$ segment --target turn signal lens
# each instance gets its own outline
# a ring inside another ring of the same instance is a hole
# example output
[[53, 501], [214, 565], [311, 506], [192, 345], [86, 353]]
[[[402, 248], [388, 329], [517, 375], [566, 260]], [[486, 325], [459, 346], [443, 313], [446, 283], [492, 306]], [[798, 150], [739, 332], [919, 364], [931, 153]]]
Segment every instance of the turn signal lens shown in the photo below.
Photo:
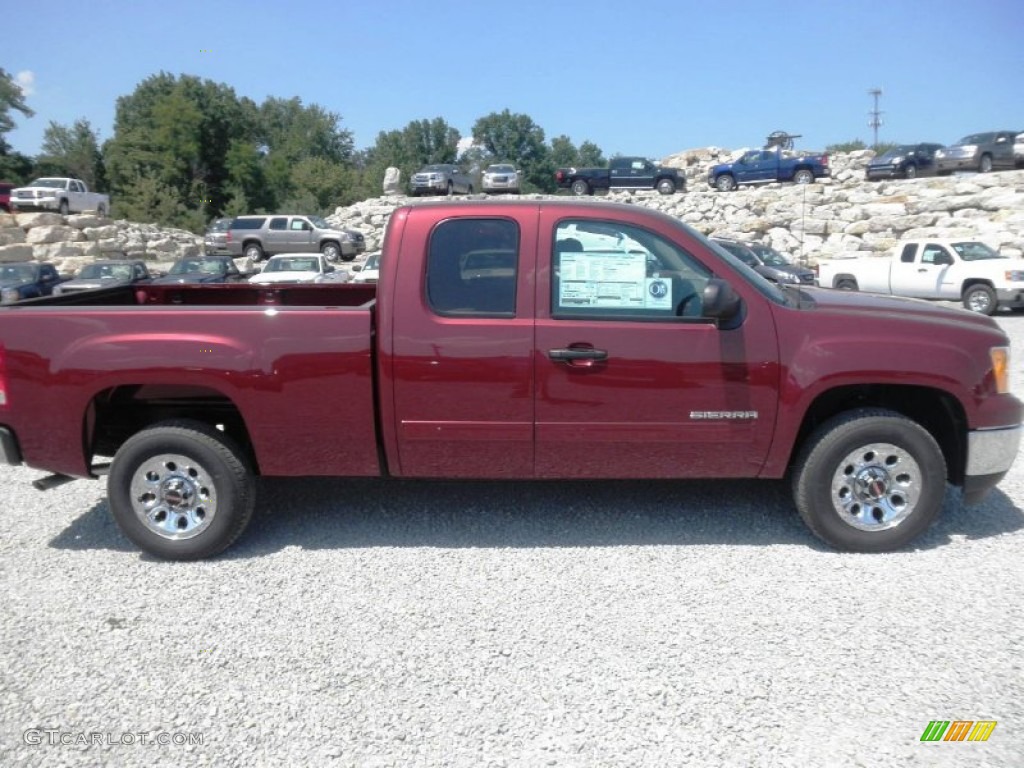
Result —
[[997, 393], [1003, 394], [1009, 392], [1009, 364], [1010, 352], [1009, 347], [994, 347], [990, 349], [990, 355]]

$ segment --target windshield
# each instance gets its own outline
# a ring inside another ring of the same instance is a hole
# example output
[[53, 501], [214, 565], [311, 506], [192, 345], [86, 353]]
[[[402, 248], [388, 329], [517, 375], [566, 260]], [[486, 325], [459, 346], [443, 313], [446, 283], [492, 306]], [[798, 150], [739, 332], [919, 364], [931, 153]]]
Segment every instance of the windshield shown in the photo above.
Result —
[[292, 271], [311, 272], [319, 272], [318, 258], [314, 257], [275, 257], [268, 262], [264, 270], [266, 272], [288, 272]]
[[892, 159], [900, 156], [904, 156], [914, 151], [915, 147], [911, 145], [902, 145], [893, 148], [881, 155], [880, 159]]
[[487, 173], [513, 173], [516, 171], [512, 165], [506, 165], [502, 164], [500, 165], [493, 165], [489, 166], [486, 170]]
[[973, 261], [1008, 258], [981, 242], [969, 241], [971, 242], [965, 242], [951, 243], [952, 247], [963, 261]]
[[107, 279], [130, 280], [132, 277], [132, 269], [131, 265], [121, 264], [91, 264], [83, 268], [77, 277], [84, 279]]
[[223, 274], [226, 270], [225, 261], [217, 259], [185, 259], [174, 264], [167, 274], [175, 275], [195, 273], [214, 274]]
[[448, 170], [448, 166], [444, 165], [436, 164], [426, 166], [423, 170], [425, 172], [444, 172]]
[[34, 267], [27, 265], [4, 265], [0, 271], [0, 280], [7, 281], [19, 280], [20, 281], [31, 281], [34, 277]]
[[364, 270], [374, 270], [379, 269], [380, 254], [371, 254], [366, 260], [364, 266]]
[[780, 266], [791, 266], [792, 262], [780, 253], [768, 246], [755, 244], [748, 246], [765, 265], [777, 267]]
[[755, 267], [760, 265], [759, 261], [751, 251], [747, 247], [737, 243], [716, 240], [715, 243], [744, 263], [751, 267]]
[[41, 187], [63, 189], [66, 185], [65, 179], [53, 178], [40, 178], [31, 182], [30, 187]]
[[994, 141], [995, 134], [991, 133], [981, 133], [967, 136], [962, 139], [958, 143], [958, 145], [969, 145], [989, 143]]

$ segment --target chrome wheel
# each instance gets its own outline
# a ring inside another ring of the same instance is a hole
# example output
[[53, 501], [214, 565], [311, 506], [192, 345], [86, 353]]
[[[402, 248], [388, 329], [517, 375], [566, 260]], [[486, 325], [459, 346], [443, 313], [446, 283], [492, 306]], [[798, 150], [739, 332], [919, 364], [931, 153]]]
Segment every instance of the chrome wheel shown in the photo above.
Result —
[[341, 252], [338, 246], [333, 243], [326, 243], [322, 249], [322, 253], [326, 260], [331, 263], [337, 262], [341, 256]]
[[913, 513], [921, 493], [923, 476], [917, 461], [904, 449], [889, 443], [872, 443], [850, 452], [839, 464], [832, 477], [831, 490], [832, 505], [839, 516], [845, 523], [859, 530], [876, 531], [895, 527]]
[[190, 539], [202, 533], [213, 521], [217, 512], [217, 495], [214, 481], [208, 470], [193, 459], [179, 454], [165, 454], [152, 457], [139, 465], [132, 476], [130, 484], [130, 502], [137, 517], [148, 530], [165, 539], [174, 540]]
[[797, 184], [808, 184], [813, 183], [814, 177], [811, 171], [804, 169], [802, 169], [797, 171], [794, 177], [794, 182]]

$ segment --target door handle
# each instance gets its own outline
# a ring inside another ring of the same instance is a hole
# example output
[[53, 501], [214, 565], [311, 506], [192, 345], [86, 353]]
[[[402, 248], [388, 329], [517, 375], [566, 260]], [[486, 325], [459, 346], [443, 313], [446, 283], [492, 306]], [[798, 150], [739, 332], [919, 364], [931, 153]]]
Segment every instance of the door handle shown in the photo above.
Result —
[[549, 358], [554, 361], [565, 361], [569, 362], [579, 360], [594, 360], [601, 361], [606, 360], [608, 356], [607, 351], [591, 348], [565, 348], [561, 349], [549, 349], [548, 354]]

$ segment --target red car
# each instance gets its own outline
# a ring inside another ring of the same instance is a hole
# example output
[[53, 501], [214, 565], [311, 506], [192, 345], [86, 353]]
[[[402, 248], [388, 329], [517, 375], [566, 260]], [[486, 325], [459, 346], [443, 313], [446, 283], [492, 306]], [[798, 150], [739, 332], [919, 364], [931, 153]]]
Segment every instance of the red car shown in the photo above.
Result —
[[10, 205], [11, 191], [16, 185], [9, 182], [0, 182], [0, 211], [11, 213]]

